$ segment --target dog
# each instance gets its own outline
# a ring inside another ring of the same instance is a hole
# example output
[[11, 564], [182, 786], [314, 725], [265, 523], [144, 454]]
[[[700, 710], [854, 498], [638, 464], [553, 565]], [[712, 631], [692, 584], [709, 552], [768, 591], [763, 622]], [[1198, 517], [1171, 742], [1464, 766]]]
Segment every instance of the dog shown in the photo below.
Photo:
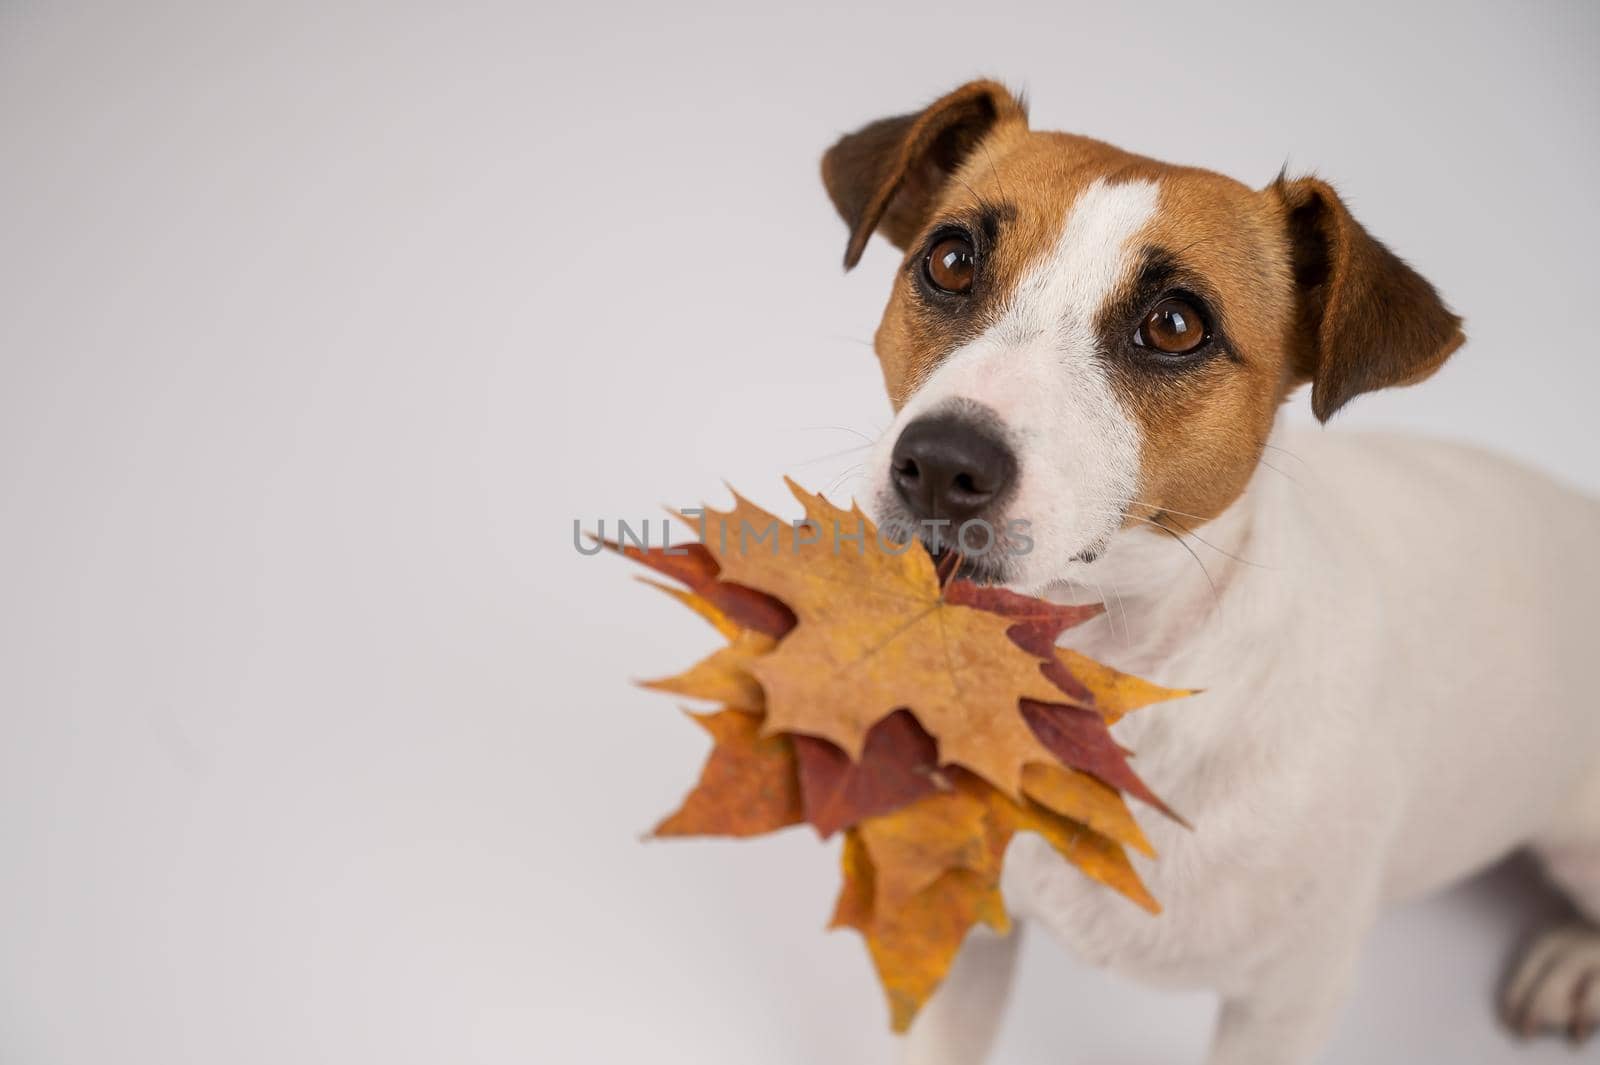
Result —
[[[849, 233], [844, 266], [854, 267], [874, 232], [904, 251], [874, 344], [896, 417], [867, 460], [867, 509], [881, 522], [1028, 523], [1031, 551], [995, 551], [967, 564], [972, 575], [1063, 602], [1107, 602], [1105, 613], [1068, 634], [1074, 647], [1156, 681], [1204, 693], [1132, 714], [1115, 729], [1146, 777], [1195, 827], [1146, 818], [1159, 860], [1143, 870], [1166, 913], [1153, 918], [1069, 867], [1039, 838], [1014, 842], [1001, 884], [1010, 908], [1086, 961], [1152, 984], [1214, 990], [1221, 1000], [1210, 1065], [1296, 1065], [1312, 1060], [1333, 1026], [1366, 933], [1383, 907], [1437, 890], [1528, 846], [1583, 917], [1536, 940], [1508, 980], [1503, 1008], [1519, 1028], [1587, 1037], [1600, 1021], [1600, 693], [1593, 684], [1600, 613], [1600, 505], [1506, 460], [1458, 446], [1396, 436], [1288, 430], [1278, 413], [1303, 384], [1323, 423], [1361, 393], [1425, 380], [1463, 344], [1462, 324], [1429, 283], [1360, 226], [1328, 183], [1280, 175], [1260, 191], [1208, 171], [1161, 163], [1082, 136], [1031, 130], [1024, 101], [987, 79], [962, 86], [919, 112], [878, 120], [840, 139], [823, 157], [822, 180]], [[1011, 978], [1017, 938], [975, 934], [900, 1046], [907, 1065], [976, 1065], [987, 1057]]]

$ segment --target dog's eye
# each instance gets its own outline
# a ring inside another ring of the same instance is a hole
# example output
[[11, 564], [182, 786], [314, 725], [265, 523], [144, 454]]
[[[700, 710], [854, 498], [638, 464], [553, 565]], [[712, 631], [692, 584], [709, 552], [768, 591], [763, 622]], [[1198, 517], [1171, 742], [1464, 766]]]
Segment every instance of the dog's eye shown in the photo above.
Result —
[[971, 290], [976, 268], [975, 253], [971, 243], [963, 236], [947, 236], [933, 244], [926, 257], [924, 267], [927, 278], [933, 286], [942, 291], [954, 294], [965, 294]]
[[1157, 303], [1140, 323], [1134, 338], [1135, 344], [1169, 355], [1184, 355], [1196, 350], [1209, 339], [1209, 328], [1201, 311], [1189, 300], [1179, 296], [1169, 296]]

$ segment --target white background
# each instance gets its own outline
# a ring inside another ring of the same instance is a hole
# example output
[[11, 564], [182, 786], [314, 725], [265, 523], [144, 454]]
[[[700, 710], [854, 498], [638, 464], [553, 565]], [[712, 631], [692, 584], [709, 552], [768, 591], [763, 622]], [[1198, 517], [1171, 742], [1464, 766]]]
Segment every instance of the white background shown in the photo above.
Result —
[[[896, 256], [879, 242], [850, 276], [838, 269], [845, 236], [816, 179], [818, 155], [839, 133], [987, 72], [1030, 90], [1035, 121], [1265, 184], [1285, 161], [1335, 180], [1365, 224], [1417, 265], [1467, 317], [1471, 343], [1425, 388], [1361, 400], [1340, 424], [1395, 424], [1495, 445], [1596, 491], [1595, 173], [1600, 172], [1600, 8], [1593, 3], [1328, 5], [1098, 4], [712, 5], [349, 5], [59, 8], [12, 1], [0, 21], [0, 1062], [51, 1063], [511, 1062], [862, 1065], [887, 1061], [884, 1011], [859, 942], [821, 931], [837, 879], [832, 852], [801, 831], [760, 843], [640, 843], [694, 777], [705, 743], [669, 701], [626, 684], [685, 664], [715, 639], [617, 561], [576, 555], [571, 524], [657, 515], [656, 505], [721, 501], [721, 477], [776, 505], [783, 471], [824, 489], [887, 418], [870, 340]], [[1517, 1050], [1493, 1026], [1490, 995], [1506, 951], [1543, 903], [1516, 867], [1451, 897], [1394, 914], [1380, 929], [1328, 1062], [1568, 1062], [1564, 1047]], [[1200, 1061], [1211, 1004], [1124, 986], [1083, 970], [1042, 938], [1031, 940], [998, 1060], [1019, 1065], [1147, 1065]]]

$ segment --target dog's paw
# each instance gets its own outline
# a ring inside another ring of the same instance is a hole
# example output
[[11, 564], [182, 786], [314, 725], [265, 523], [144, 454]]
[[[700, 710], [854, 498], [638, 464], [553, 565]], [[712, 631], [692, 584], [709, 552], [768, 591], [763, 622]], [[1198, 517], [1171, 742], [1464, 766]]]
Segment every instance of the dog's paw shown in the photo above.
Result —
[[1525, 1038], [1552, 1032], [1563, 1033], [1575, 1044], [1586, 1042], [1600, 1027], [1600, 928], [1576, 923], [1541, 935], [1528, 949], [1517, 964], [1502, 1000], [1503, 1017], [1510, 1029]]

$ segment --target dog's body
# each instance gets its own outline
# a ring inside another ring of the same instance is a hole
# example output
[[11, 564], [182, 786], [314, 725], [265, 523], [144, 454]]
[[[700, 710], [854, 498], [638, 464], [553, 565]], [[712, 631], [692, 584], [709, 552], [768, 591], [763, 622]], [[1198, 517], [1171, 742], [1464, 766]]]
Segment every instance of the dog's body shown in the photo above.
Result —
[[[1144, 820], [1161, 857], [1143, 871], [1167, 911], [1155, 920], [1078, 874], [1038, 839], [1021, 838], [1008, 857], [1005, 895], [1017, 913], [1090, 962], [1154, 984], [1215, 990], [1259, 1022], [1224, 1031], [1215, 1062], [1299, 1063], [1319, 1044], [1342, 996], [1350, 966], [1379, 907], [1443, 887], [1529, 841], [1569, 864], [1587, 848], [1589, 911], [1600, 919], [1600, 700], [1589, 694], [1600, 573], [1587, 559], [1600, 538], [1600, 507], [1514, 465], [1468, 449], [1406, 439], [1306, 431], [1287, 434], [1242, 498], [1191, 542], [1199, 560], [1162, 533], [1132, 529], [1114, 540], [1088, 590], [1109, 603], [1108, 613], [1072, 633], [1074, 647], [1162, 682], [1211, 685], [1199, 696], [1139, 712], [1117, 728], [1119, 739], [1139, 753], [1138, 766], [1197, 827], [1193, 832], [1158, 817]], [[928, 1064], [976, 1060], [952, 1051], [973, 1018], [962, 992], [982, 998], [996, 989], [964, 986], [975, 964], [990, 970], [1013, 943], [977, 944], [918, 1031]], [[1571, 1006], [1554, 995], [1552, 1023], [1567, 1023]]]
[[[1167, 912], [1154, 919], [1070, 868], [1039, 839], [1020, 837], [1007, 859], [1004, 892], [1014, 911], [1090, 962], [1153, 983], [1215, 989], [1224, 1000], [1212, 1065], [1298, 1065], [1311, 1059], [1335, 1016], [1366, 932], [1381, 906], [1439, 888], [1529, 844], [1589, 919], [1600, 922], [1600, 697], [1590, 685], [1600, 589], [1600, 506], [1506, 461], [1447, 444], [1276, 428], [1278, 405], [1306, 379], [1322, 418], [1358, 392], [1426, 377], [1460, 342], [1457, 323], [1427, 285], [1358, 229], [1321, 183], [1278, 184], [1251, 200], [1225, 179], [1157, 165], [1081, 139], [1031, 133], [1017, 104], [991, 83], [974, 83], [918, 115], [871, 125], [830, 152], [824, 176], [853, 233], [849, 263], [875, 228], [911, 250], [878, 340], [898, 418], [868, 463], [880, 517], [987, 515], [1031, 519], [1038, 549], [993, 577], [1055, 598], [1108, 603], [1107, 613], [1069, 634], [1074, 646], [1121, 668], [1204, 694], [1140, 711], [1116, 727], [1144, 775], [1197, 827], [1144, 818], [1160, 859], [1142, 870]], [[905, 1043], [912, 1065], [975, 1065], [983, 1059], [1007, 986], [1016, 940], [974, 937]], [[1600, 935], [1581, 925], [1541, 941], [1510, 993], [1522, 1023], [1582, 1031], [1600, 1011]], [[946, 445], [911, 447], [907, 426], [934, 424]]]

